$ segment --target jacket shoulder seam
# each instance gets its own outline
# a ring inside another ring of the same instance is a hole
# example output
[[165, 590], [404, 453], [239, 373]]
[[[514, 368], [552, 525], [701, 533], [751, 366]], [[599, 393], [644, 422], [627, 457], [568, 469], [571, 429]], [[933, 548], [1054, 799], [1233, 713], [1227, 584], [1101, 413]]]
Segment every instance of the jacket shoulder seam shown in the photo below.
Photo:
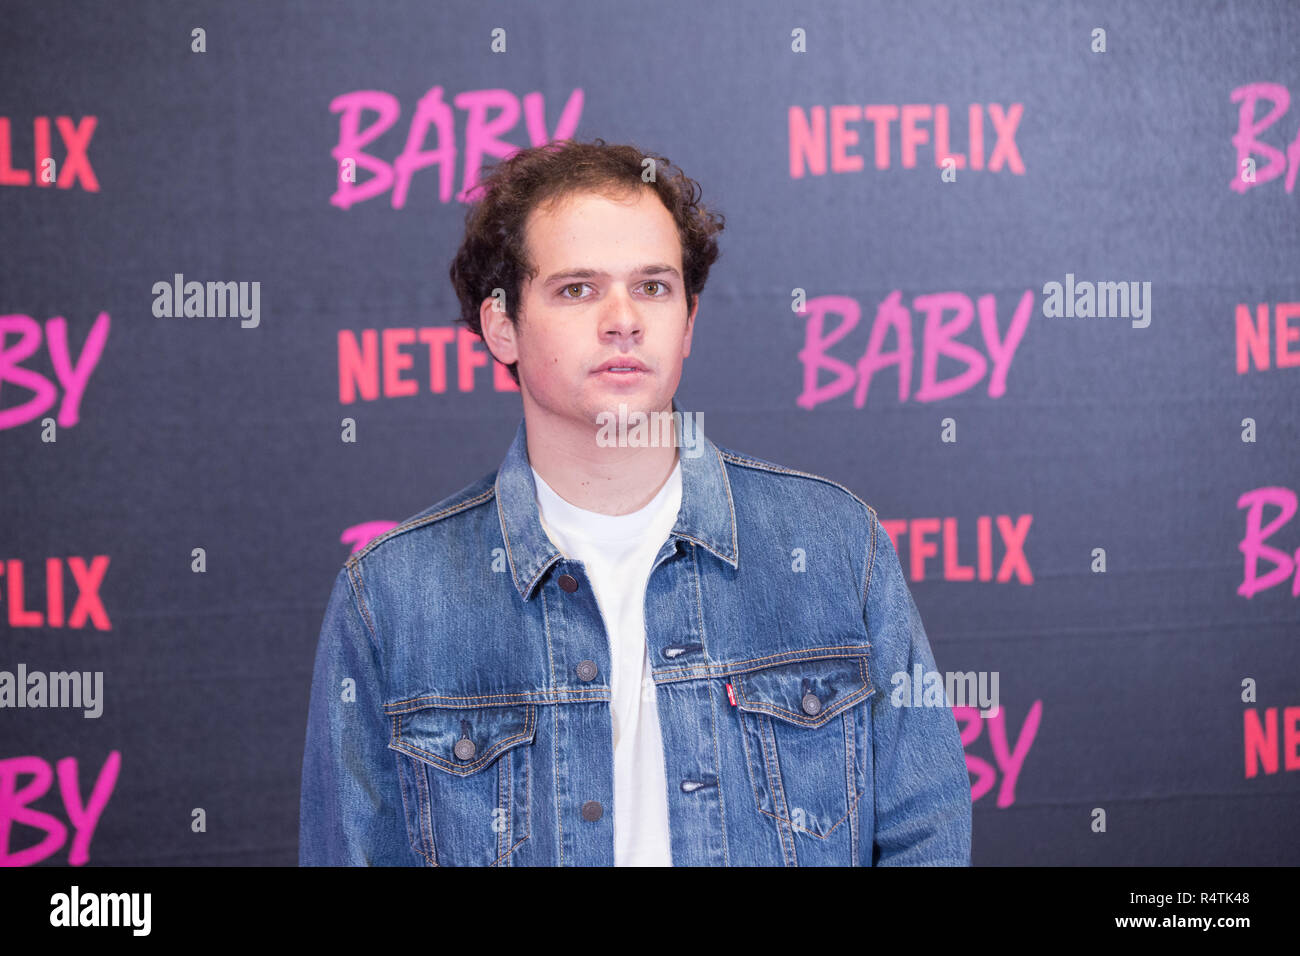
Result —
[[351, 556], [345, 564], [345, 569], [348, 576], [350, 586], [367, 630], [369, 639], [377, 652], [379, 648], [379, 641], [376, 628], [368, 606], [365, 601], [362, 579], [362, 573], [359, 563]]
[[719, 448], [719, 452], [726, 461], [744, 467], [818, 481], [836, 488], [847, 494], [874, 515], [874, 509], [849, 488], [831, 479], [816, 474], [793, 469], [770, 462], [753, 458]]
[[486, 502], [495, 496], [495, 483], [477, 497], [457, 502], [431, 514], [424, 514], [411, 518], [368, 542], [364, 548], [350, 556], [349, 561], [358, 563], [377, 547], [392, 538], [405, 533], [452, 516], [460, 512], [477, 506]]
[[864, 615], [872, 576], [877, 543], [878, 516], [874, 508], [849, 488], [831, 479], [812, 473], [786, 467], [775, 463], [753, 458], [719, 447], [718, 451], [726, 461], [736, 465], [777, 474], [782, 474], [817, 481], [834, 487], [848, 495], [864, 509], [867, 516], [869, 530], [862, 596], [862, 605]]
[[372, 550], [389, 539], [476, 506], [492, 498], [495, 493], [495, 483], [478, 496], [454, 503], [431, 514], [425, 514], [409, 519], [367, 543], [364, 548], [349, 555], [344, 565], [353, 593], [373, 646], [378, 652], [380, 645], [376, 624], [364, 596], [362, 561]]
[[877, 545], [877, 535], [880, 524], [873, 509], [868, 506], [869, 516], [868, 520], [869, 528], [869, 534], [868, 551], [865, 564], [865, 579], [862, 598], [864, 622], [872, 574], [874, 567], [874, 561]]

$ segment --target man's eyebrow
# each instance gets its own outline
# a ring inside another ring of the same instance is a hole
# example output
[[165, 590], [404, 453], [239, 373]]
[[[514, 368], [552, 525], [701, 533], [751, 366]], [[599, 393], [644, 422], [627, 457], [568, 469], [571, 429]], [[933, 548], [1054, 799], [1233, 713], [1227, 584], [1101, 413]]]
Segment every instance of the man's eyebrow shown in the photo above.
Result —
[[[599, 270], [579, 268], [571, 268], [554, 272], [543, 280], [543, 285], [548, 285], [560, 279], [586, 279], [607, 277], [608, 273]], [[666, 263], [653, 263], [638, 267], [632, 270], [632, 275], [673, 275], [680, 279], [680, 274], [677, 269]]]

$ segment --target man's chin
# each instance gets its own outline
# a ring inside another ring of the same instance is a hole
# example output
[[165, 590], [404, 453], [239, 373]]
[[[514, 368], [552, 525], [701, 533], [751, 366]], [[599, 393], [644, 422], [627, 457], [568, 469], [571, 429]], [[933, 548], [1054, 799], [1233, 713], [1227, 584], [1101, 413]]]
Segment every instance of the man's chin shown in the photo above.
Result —
[[660, 405], [640, 394], [630, 394], [626, 395], [603, 396], [590, 406], [591, 420], [599, 426], [611, 421], [615, 423], [622, 422], [626, 423], [634, 414], [638, 419], [643, 415], [648, 417], [655, 411], [660, 410]]

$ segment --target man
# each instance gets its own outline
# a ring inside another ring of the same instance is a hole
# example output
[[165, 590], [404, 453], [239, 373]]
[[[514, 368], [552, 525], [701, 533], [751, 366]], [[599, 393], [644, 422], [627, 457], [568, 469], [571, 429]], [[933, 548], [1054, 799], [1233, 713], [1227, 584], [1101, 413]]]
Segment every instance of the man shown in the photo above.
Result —
[[466, 321], [520, 385], [524, 417], [501, 468], [386, 533], [349, 558], [335, 582], [320, 636], [304, 754], [300, 856], [302, 864], [469, 865], [776, 865], [969, 864], [971, 806], [962, 745], [951, 709], [892, 707], [890, 676], [936, 665], [892, 544], [869, 506], [833, 481], [738, 454], [712, 443], [673, 401], [723, 219], [695, 202], [695, 184], [660, 157], [596, 140], [523, 150], [487, 173], [451, 271]]

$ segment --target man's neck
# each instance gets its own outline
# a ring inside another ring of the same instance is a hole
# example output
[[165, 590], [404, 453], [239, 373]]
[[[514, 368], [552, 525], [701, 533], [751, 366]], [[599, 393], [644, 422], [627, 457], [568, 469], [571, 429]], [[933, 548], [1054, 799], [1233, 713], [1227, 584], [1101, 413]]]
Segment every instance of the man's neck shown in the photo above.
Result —
[[645, 507], [658, 494], [677, 465], [678, 454], [675, 445], [653, 445], [646, 447], [601, 447], [597, 442], [599, 427], [594, 424], [583, 427], [565, 422], [539, 421], [539, 416], [525, 416], [525, 427], [530, 465], [561, 498], [578, 508], [611, 516], [631, 514]]

